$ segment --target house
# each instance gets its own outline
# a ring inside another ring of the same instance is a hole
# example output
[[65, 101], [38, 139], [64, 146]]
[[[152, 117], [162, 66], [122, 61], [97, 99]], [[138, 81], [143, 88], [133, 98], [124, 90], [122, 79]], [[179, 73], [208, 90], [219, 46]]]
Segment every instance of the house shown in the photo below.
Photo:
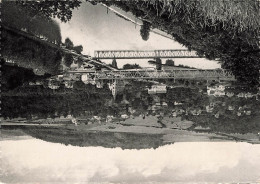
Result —
[[241, 112], [237, 112], [237, 116], [241, 116], [243, 114]]
[[220, 116], [219, 112], [214, 115], [216, 119], [217, 117], [217, 120]]
[[230, 105], [228, 106], [228, 110], [232, 111], [236, 108], [234, 106]]
[[125, 83], [123, 80], [115, 80], [111, 83], [108, 83], [108, 86], [110, 90], [111, 91], [114, 98], [115, 99], [117, 95], [118, 94], [122, 92], [123, 92], [124, 89], [126, 84]]
[[213, 107], [208, 105], [207, 107], [206, 105], [206, 112], [210, 113], [213, 112], [214, 107], [213, 109]]
[[251, 110], [246, 110], [248, 111], [244, 111], [245, 114], [249, 116], [250, 114], [251, 116]]
[[175, 101], [174, 104], [175, 106], [180, 105], [182, 105], [182, 103], [179, 103]]
[[192, 109], [194, 110], [190, 110], [190, 113], [195, 116], [197, 116], [201, 114], [203, 112], [199, 109], [200, 110], [196, 109]]
[[97, 81], [96, 83], [96, 87], [99, 88], [103, 88], [104, 85], [103, 81]]
[[127, 114], [123, 114], [122, 116], [121, 114], [121, 118], [126, 119], [130, 118], [129, 117]]
[[163, 101], [162, 106], [166, 106], [165, 107], [169, 105], [165, 102], [164, 103]]
[[177, 117], [177, 112], [172, 112], [172, 116], [174, 117]]
[[244, 93], [239, 93], [237, 96], [237, 97], [242, 98], [244, 97]]
[[49, 88], [52, 89], [58, 89], [60, 87], [60, 83], [57, 81], [53, 80], [49, 80], [48, 85]]
[[65, 81], [64, 83], [66, 88], [73, 88], [73, 83], [75, 82], [69, 81]]
[[96, 84], [95, 78], [94, 78], [89, 74], [83, 74], [81, 77], [81, 81], [86, 84]]
[[207, 93], [209, 96], [213, 96], [211, 95], [216, 96], [224, 96], [225, 94], [224, 90], [225, 92], [225, 86], [223, 85], [219, 85], [217, 86], [210, 86], [212, 87], [207, 86]]
[[234, 95], [234, 93], [232, 92], [228, 92], [227, 91], [226, 96], [231, 97], [235, 96]]
[[252, 98], [254, 96], [252, 94], [248, 92], [247, 94], [246, 92], [245, 96], [244, 94], [245, 98]]
[[154, 85], [150, 88], [152, 89], [148, 89], [148, 94], [153, 94], [166, 93], [167, 91], [166, 87], [168, 86], [162, 84], [160, 85]]
[[106, 120], [107, 123], [112, 121], [114, 117], [109, 115], [107, 115]]

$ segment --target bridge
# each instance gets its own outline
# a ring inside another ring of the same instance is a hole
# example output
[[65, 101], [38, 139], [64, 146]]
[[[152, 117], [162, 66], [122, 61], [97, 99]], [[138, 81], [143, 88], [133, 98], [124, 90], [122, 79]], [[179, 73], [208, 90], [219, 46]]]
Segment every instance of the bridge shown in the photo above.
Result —
[[113, 58], [120, 59], [140, 59], [159, 58], [204, 58], [199, 56], [198, 56], [195, 51], [183, 50], [97, 50], [99, 51], [95, 51], [94, 54], [95, 58], [100, 59], [115, 59]]
[[129, 70], [107, 71], [87, 71], [81, 70], [83, 71], [69, 71], [69, 73], [76, 73], [87, 74], [94, 80], [99, 80], [126, 79], [185, 79], [206, 80], [217, 80], [234, 81], [236, 80], [234, 76], [230, 71], [226, 70], [171, 70], [165, 71], [143, 70]]

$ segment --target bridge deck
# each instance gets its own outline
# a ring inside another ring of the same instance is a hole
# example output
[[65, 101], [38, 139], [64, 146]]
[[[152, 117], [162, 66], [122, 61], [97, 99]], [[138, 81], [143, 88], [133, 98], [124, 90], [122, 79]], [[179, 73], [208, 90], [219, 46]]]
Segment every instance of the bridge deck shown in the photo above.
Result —
[[230, 71], [226, 70], [170, 70], [164, 71], [142, 70], [130, 70], [108, 71], [85, 71], [85, 73], [83, 69], [83, 71], [70, 71], [71, 73], [75, 73], [88, 74], [96, 79], [105, 79], [103, 80], [112, 79], [164, 79], [197, 79], [214, 80], [214, 79], [234, 81], [236, 80], [234, 76]]
[[156, 57], [163, 58], [201, 58], [201, 56], [198, 56], [195, 51], [183, 50], [184, 49], [180, 50], [101, 50], [95, 51], [95, 58], [102, 59], [114, 59], [112, 58], [121, 59], [139, 59], [158, 58]]

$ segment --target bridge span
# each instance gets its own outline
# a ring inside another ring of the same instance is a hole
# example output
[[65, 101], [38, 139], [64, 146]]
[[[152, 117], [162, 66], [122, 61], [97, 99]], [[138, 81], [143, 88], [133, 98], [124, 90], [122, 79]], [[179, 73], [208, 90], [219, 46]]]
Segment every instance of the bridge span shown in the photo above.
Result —
[[181, 79], [210, 80], [219, 80], [234, 81], [236, 80], [234, 76], [230, 71], [226, 70], [170, 70], [166, 71], [142, 70], [129, 70], [107, 71], [87, 71], [81, 70], [83, 71], [69, 71], [69, 73], [76, 73], [87, 74], [91, 77], [96, 80], [101, 79], [99, 80], [121, 79]]
[[183, 50], [99, 50], [94, 52], [94, 55], [96, 59], [138, 59], [160, 58], [204, 58], [199, 56], [198, 56], [195, 51]]

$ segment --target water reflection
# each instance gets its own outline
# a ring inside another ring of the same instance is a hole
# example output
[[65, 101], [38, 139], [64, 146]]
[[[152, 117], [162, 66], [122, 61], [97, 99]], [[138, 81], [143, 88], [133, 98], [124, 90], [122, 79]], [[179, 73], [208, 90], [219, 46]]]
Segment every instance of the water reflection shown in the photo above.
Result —
[[[27, 140], [12, 140], [0, 141], [0, 146], [2, 150], [2, 154], [0, 159], [1, 165], [0, 177], [2, 182], [7, 183], [43, 183], [47, 182], [68, 183], [96, 183], [115, 183], [148, 182], [146, 181], [163, 183], [164, 182], [194, 182], [198, 183], [203, 182], [242, 182], [259, 181], [260, 156], [259, 145], [252, 145], [245, 143], [177, 143], [173, 145], [168, 145], [162, 146], [157, 149], [135, 150], [123, 150], [119, 148], [114, 149], [99, 147], [82, 147], [68, 146], [46, 142], [38, 139], [29, 139]], [[241, 170], [247, 169], [247, 174], [241, 173]]]

